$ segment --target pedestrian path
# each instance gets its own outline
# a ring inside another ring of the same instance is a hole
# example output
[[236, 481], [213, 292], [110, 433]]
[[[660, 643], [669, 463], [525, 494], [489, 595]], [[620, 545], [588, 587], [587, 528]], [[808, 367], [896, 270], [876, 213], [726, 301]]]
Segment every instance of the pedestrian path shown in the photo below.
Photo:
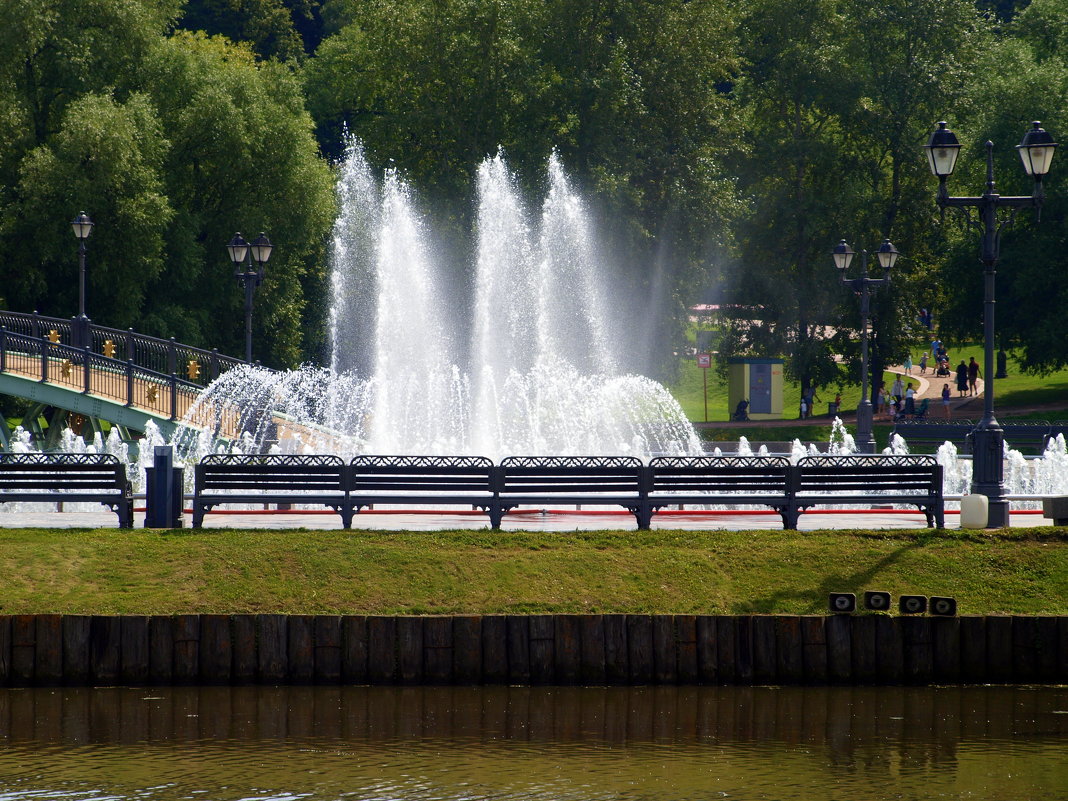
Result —
[[942, 385], [948, 383], [951, 391], [950, 418], [968, 418], [977, 401], [980, 408], [985, 386], [983, 378], [977, 379], [975, 395], [959, 397], [956, 388], [955, 374], [947, 377], [936, 377], [930, 366], [925, 374], [919, 374], [919, 368], [914, 365], [910, 373], [906, 373], [905, 368], [901, 365], [884, 367], [885, 372], [900, 375], [905, 385], [911, 381], [914, 385], [916, 401], [928, 399], [932, 418], [944, 419], [941, 401]]

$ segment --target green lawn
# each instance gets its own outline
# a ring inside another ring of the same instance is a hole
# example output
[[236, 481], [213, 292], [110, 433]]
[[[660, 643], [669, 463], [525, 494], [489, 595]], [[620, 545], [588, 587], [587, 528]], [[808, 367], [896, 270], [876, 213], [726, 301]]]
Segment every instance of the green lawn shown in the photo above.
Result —
[[829, 591], [886, 590], [892, 592], [956, 596], [962, 613], [1068, 614], [1068, 528], [1045, 527], [992, 533], [960, 531], [724, 531], [492, 532], [488, 531], [390, 532], [209, 530], [165, 532], [150, 530], [0, 530], [0, 611], [4, 614], [61, 613], [94, 614], [249, 613], [455, 614], [460, 613], [822, 613]]

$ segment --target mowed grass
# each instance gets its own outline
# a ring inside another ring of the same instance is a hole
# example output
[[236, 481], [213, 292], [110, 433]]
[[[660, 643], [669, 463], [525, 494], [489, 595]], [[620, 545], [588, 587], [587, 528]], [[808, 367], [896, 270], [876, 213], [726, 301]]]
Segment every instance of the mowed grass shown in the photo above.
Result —
[[878, 590], [957, 597], [962, 614], [1068, 614], [1068, 529], [1049, 527], [988, 532], [910, 530], [789, 532], [773, 531], [494, 533], [489, 531], [391, 532], [208, 530], [197, 531], [0, 529], [0, 613], [155, 614], [192, 613], [488, 614], [503, 613], [823, 613], [828, 592]]

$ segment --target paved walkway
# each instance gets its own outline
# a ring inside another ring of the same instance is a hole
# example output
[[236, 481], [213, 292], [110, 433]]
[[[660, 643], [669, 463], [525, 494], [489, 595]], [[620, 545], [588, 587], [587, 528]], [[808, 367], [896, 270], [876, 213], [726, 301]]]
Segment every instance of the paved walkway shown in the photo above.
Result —
[[[507, 515], [502, 528], [506, 531], [533, 531], [634, 530], [635, 519], [627, 513], [581, 512], [544, 512], [532, 510]], [[352, 530], [433, 531], [457, 529], [489, 529], [485, 514], [473, 512], [417, 513], [357, 514]], [[926, 527], [924, 516], [916, 511], [875, 510], [870, 512], [817, 510], [800, 516], [799, 530], [848, 529], [916, 529]], [[764, 513], [719, 511], [713, 514], [692, 512], [671, 512], [654, 517], [653, 529], [710, 530], [783, 530], [780, 518], [772, 512]], [[280, 514], [208, 514], [204, 528], [263, 529], [342, 529], [340, 517], [333, 513], [287, 513]], [[117, 518], [112, 512], [55, 512], [43, 511], [19, 512], [0, 511], [0, 528], [115, 528]], [[1052, 525], [1052, 521], [1038, 513], [1015, 513], [1011, 514], [1011, 526], [1018, 527]], [[959, 518], [956, 513], [946, 512], [946, 529], [959, 529]], [[134, 526], [143, 528], [144, 514], [136, 513]]]

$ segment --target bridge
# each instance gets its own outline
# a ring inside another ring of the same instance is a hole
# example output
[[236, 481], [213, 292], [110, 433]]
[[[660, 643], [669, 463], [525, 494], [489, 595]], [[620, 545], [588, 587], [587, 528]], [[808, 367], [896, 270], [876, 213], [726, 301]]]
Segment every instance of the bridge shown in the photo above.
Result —
[[[242, 360], [175, 342], [135, 333], [132, 329], [122, 330], [92, 325], [77, 327], [73, 320], [0, 310], [0, 393], [22, 398], [34, 403], [24, 420], [24, 427], [45, 448], [53, 448], [68, 421], [75, 432], [84, 436], [100, 430], [100, 420], [119, 426], [127, 440], [129, 430], [142, 431], [151, 420], [168, 440], [208, 383], [226, 371], [245, 364]], [[7, 424], [0, 425], [0, 448], [9, 448]], [[43, 415], [50, 420], [47, 429], [38, 422]]]

